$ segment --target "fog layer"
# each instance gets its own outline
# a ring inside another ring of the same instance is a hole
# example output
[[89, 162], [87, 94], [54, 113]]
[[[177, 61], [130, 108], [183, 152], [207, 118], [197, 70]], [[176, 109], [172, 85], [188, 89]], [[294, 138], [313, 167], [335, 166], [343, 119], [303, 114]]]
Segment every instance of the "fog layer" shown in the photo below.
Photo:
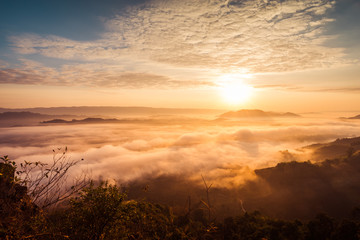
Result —
[[[148, 124], [144, 121], [140, 124], [106, 124], [48, 125], [2, 128], [0, 134], [0, 153], [20, 162], [24, 160], [46, 162], [52, 160], [52, 149], [67, 146], [69, 150], [68, 157], [74, 159], [86, 159], [71, 173], [75, 175], [85, 169], [89, 171], [94, 179], [114, 180], [123, 185], [152, 185], [150, 192], [154, 192], [157, 188], [168, 189], [168, 197], [182, 202], [186, 201], [187, 197], [203, 190], [201, 175], [205, 178], [207, 182], [213, 184], [214, 192], [221, 192], [217, 197], [221, 196], [228, 201], [238, 204], [247, 197], [238, 189], [248, 189], [249, 182], [257, 182], [261, 180], [254, 170], [274, 166], [279, 162], [302, 161], [310, 160], [314, 162], [325, 160], [319, 151], [313, 154], [314, 148], [304, 146], [332, 141], [338, 138], [355, 137], [360, 131], [360, 122], [347, 120], [303, 118], [294, 120], [289, 119], [253, 122], [229, 121], [210, 122], [212, 124], [200, 124], [195, 120], [193, 125], [190, 121], [173, 123], [168, 117], [169, 124]], [[176, 181], [167, 180], [167, 186], [160, 180], [169, 178]], [[140, 196], [134, 189], [133, 196]], [[327, 152], [326, 158], [332, 156]], [[266, 194], [262, 191], [255, 194]]]

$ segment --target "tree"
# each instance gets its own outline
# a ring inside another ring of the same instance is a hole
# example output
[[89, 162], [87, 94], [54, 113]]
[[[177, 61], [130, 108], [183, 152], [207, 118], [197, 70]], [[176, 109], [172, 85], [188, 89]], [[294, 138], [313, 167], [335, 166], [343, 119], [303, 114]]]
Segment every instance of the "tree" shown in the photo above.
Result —
[[68, 235], [72, 239], [92, 239], [96, 240], [101, 239], [181, 239], [181, 230], [177, 229], [173, 223], [173, 217], [169, 209], [158, 204], [153, 204], [148, 202], [136, 201], [126, 201], [126, 195], [121, 189], [115, 185], [110, 185], [105, 182], [96, 187], [92, 184], [82, 190], [79, 196], [70, 200], [70, 208], [64, 214], [66, 221], [64, 225], [64, 217], [58, 223], [62, 233]]
[[57, 204], [69, 198], [89, 184], [89, 178], [86, 173], [83, 172], [81, 176], [74, 178], [71, 185], [68, 178], [70, 169], [83, 160], [71, 160], [67, 155], [67, 147], [64, 150], [58, 148], [57, 150], [53, 150], [53, 156], [51, 164], [46, 164], [39, 161], [35, 162], [31, 162], [25, 161], [17, 168], [16, 173], [19, 177], [21, 184], [27, 187], [29, 195], [34, 203], [40, 207], [47, 208]]
[[67, 226], [65, 225], [71, 236], [75, 239], [103, 239], [110, 230], [113, 223], [118, 217], [121, 203], [124, 201], [125, 195], [117, 186], [112, 186], [104, 183], [97, 187], [92, 184], [81, 191], [79, 196], [70, 200], [70, 207], [67, 212], [68, 219]]
[[15, 175], [16, 167], [16, 163], [10, 160], [5, 156], [0, 158], [1, 162], [0, 163], [0, 239], [23, 239], [29, 236], [33, 236], [43, 232], [45, 224], [45, 218], [40, 209], [34, 204], [32, 202], [30, 198], [27, 194], [27, 188], [21, 185], [21, 180]]
[[307, 226], [308, 226], [308, 233], [306, 237], [306, 240], [325, 240], [330, 239], [332, 233], [334, 229], [334, 221], [328, 216], [324, 214], [318, 214], [315, 219], [315, 220], [310, 221]]

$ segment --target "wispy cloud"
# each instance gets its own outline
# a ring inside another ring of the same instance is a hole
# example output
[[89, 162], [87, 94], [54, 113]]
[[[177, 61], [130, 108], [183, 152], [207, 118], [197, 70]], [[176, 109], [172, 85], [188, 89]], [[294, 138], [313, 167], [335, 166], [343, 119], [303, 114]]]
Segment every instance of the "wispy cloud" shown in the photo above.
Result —
[[[129, 7], [115, 17], [104, 21], [106, 30], [97, 41], [77, 41], [57, 36], [43, 36], [31, 34], [10, 37], [13, 49], [20, 55], [36, 54], [52, 58], [64, 59], [65, 63], [59, 70], [45, 66], [33, 66], [25, 65], [18, 68], [8, 68], [1, 70], [1, 83], [28, 83], [72, 85], [87, 85], [115, 87], [172, 87], [210, 85], [209, 81], [205, 81], [195, 77], [183, 80], [173, 76], [184, 69], [195, 72], [199, 69], [214, 69], [225, 72], [242, 69], [253, 73], [282, 72], [338, 66], [346, 63], [343, 49], [326, 47], [323, 43], [334, 36], [323, 34], [327, 23], [334, 20], [327, 17], [326, 12], [334, 7], [334, 0], [285, 1], [271, 0], [242, 1], [236, 0], [221, 1], [217, 0], [184, 1], [166, 0], [154, 0], [138, 6]], [[164, 68], [172, 68], [172, 74], [163, 72]], [[75, 60], [81, 62], [68, 64], [65, 60]]]
[[315, 88], [311, 86], [306, 87], [302, 86], [290, 85], [282, 84], [284, 85], [278, 84], [268, 84], [264, 85], [258, 84], [260, 85], [254, 85], [254, 88], [263, 89], [273, 89], [283, 91], [305, 92], [342, 92], [355, 93], [360, 92], [360, 86], [356, 86], [348, 87], [341, 86], [330, 88]]
[[259, 85], [254, 85], [254, 88], [263, 89], [269, 89], [286, 90], [298, 90], [302, 89], [298, 86], [289, 85], [285, 84], [257, 84]]
[[210, 81], [174, 79], [168, 76], [147, 72], [129, 71], [113, 64], [105, 64], [89, 63], [70, 65], [64, 65], [59, 69], [48, 67], [38, 62], [24, 59], [22, 59], [22, 65], [17, 68], [5, 68], [0, 70], [0, 83], [15, 84], [38, 84], [72, 86], [90, 86], [97, 87], [120, 88], [174, 88], [178, 88], [200, 86], [209, 86], [213, 84]]
[[222, 69], [245, 68], [253, 72], [278, 72], [312, 68], [319, 68], [343, 63], [342, 55], [342, 49], [328, 48], [321, 45], [330, 37], [322, 35], [324, 25], [332, 20], [325, 16], [326, 11], [332, 8], [334, 2], [317, 0], [309, 1], [214, 1], [207, 1], [154, 1], [150, 4], [137, 8], [129, 9], [126, 13], [106, 22], [109, 38], [129, 43], [129, 49], [139, 52], [147, 53], [152, 60], [184, 66], [192, 66], [213, 67]]

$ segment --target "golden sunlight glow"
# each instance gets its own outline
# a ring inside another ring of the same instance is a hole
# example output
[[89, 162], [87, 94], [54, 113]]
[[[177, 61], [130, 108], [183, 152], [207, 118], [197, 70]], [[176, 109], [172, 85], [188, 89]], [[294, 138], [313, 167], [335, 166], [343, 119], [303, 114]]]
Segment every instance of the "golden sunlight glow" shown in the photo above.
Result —
[[246, 102], [251, 96], [253, 92], [253, 88], [249, 85], [243, 82], [242, 78], [249, 78], [249, 76], [245, 76], [241, 75], [242, 76], [232, 75], [224, 75], [218, 79], [219, 90], [222, 97], [228, 104], [240, 104]]

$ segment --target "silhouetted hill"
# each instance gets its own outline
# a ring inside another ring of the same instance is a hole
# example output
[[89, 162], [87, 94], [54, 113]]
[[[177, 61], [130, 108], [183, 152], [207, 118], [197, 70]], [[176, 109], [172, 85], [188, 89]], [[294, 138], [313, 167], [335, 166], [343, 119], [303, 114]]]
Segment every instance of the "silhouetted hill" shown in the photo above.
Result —
[[313, 160], [322, 160], [336, 158], [349, 156], [360, 150], [360, 137], [356, 137], [354, 138], [348, 138], [338, 139], [332, 142], [326, 143], [313, 144], [305, 147], [303, 149], [312, 151]]
[[116, 123], [121, 121], [117, 119], [112, 119], [94, 118], [86, 118], [84, 119], [79, 119], [81, 120], [74, 119], [70, 121], [69, 121], [62, 119], [55, 119], [47, 121], [43, 121], [42, 123], [47, 124], [52, 124], [52, 123], [56, 124], [60, 123], [69, 124], [78, 124], [95, 123]]
[[63, 119], [52, 119], [54, 120], [44, 121], [41, 123], [68, 123], [72, 121], [68, 121]]
[[220, 114], [220, 118], [262, 118], [281, 117], [299, 117], [301, 116], [290, 112], [283, 113], [271, 112], [266, 112], [261, 110], [253, 109], [243, 109], [235, 112], [233, 111], [227, 112], [221, 115]]
[[357, 116], [346, 118], [349, 119], [360, 119], [360, 115], [355, 115]]
[[42, 114], [38, 113], [28, 112], [29, 111], [25, 111], [23, 112], [6, 112], [0, 113], [0, 120], [5, 120], [22, 119], [39, 119], [50, 118], [54, 116]]
[[[262, 208], [268, 213], [279, 217], [290, 218], [294, 217], [305, 218], [310, 218], [316, 212], [326, 212], [335, 217], [343, 217], [350, 212], [352, 208], [358, 204], [360, 200], [360, 192], [357, 190], [360, 189], [360, 154], [343, 159], [334, 159], [325, 161], [319, 164], [313, 164], [309, 162], [299, 162], [279, 163], [274, 167], [256, 170], [255, 173], [264, 181], [256, 188], [261, 189], [267, 188], [266, 193], [263, 198], [251, 199], [252, 203]], [[266, 205], [271, 207], [265, 207]]]

